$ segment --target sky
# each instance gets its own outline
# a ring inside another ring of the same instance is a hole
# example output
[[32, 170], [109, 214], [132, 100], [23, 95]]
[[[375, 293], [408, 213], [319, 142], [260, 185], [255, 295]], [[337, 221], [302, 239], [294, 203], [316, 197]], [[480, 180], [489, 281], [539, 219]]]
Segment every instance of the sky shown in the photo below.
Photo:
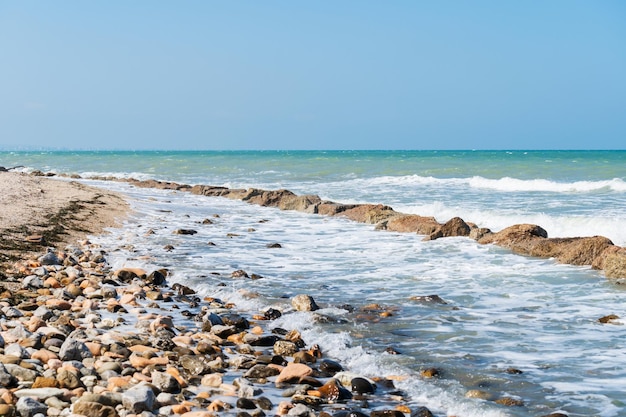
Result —
[[626, 0], [480, 1], [370, 1], [366, 0], [272, 1], [132, 1], [0, 0], [0, 149], [122, 149], [235, 150], [289, 149], [626, 149]]

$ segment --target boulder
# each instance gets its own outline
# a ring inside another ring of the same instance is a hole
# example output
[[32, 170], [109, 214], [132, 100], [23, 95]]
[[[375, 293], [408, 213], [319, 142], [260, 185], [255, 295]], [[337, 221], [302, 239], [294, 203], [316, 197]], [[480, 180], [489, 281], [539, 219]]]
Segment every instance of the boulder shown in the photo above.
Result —
[[338, 215], [338, 214], [350, 209], [351, 209], [357, 206], [353, 204], [346, 204], [336, 203], [328, 201], [324, 201], [319, 204], [317, 208], [317, 213], [321, 215], [332, 216]]
[[471, 228], [464, 220], [458, 217], [455, 217], [450, 220], [444, 224], [439, 227], [432, 233], [427, 237], [423, 240], [434, 240], [443, 237], [465, 236], [469, 236]]
[[278, 204], [278, 208], [282, 210], [294, 210], [302, 212], [314, 214], [317, 213], [317, 208], [321, 201], [320, 197], [316, 195], [306, 195], [298, 196], [295, 195], [291, 196], [286, 196], [281, 199]]
[[361, 204], [355, 206], [340, 213], [339, 215], [360, 223], [376, 224], [396, 215], [397, 213], [391, 207], [380, 204]]
[[288, 190], [283, 189], [277, 190], [270, 190], [270, 191], [252, 188], [248, 189], [246, 193], [241, 199], [250, 203], [259, 205], [267, 207], [278, 207], [281, 201], [286, 198], [292, 198], [297, 197], [294, 193]]
[[602, 268], [607, 278], [626, 278], [626, 251], [622, 248], [618, 250], [609, 250], [613, 248], [609, 248], [603, 255], [601, 261]]
[[315, 311], [319, 309], [318, 305], [317, 305], [312, 297], [308, 295], [304, 294], [299, 294], [292, 298], [291, 303], [292, 307], [297, 311]]
[[403, 233], [416, 233], [422, 235], [429, 235], [436, 231], [441, 225], [436, 221], [434, 217], [428, 217], [416, 215], [396, 215], [380, 223], [377, 227], [377, 229]]

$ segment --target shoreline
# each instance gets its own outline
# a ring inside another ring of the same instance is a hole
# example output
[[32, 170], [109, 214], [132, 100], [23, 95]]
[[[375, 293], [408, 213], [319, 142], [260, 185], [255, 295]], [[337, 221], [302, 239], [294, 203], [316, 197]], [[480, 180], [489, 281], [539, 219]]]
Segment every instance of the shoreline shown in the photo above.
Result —
[[[7, 187], [6, 196], [13, 195], [12, 216], [8, 211], [1, 224], [7, 246], [12, 240], [11, 258], [0, 266], [0, 415], [30, 417], [43, 414], [50, 416], [81, 415], [89, 417], [120, 417], [181, 414], [186, 417], [206, 417], [220, 415], [252, 416], [279, 415], [308, 416], [345, 414], [376, 417], [432, 416], [426, 407], [409, 407], [408, 402], [395, 388], [392, 380], [381, 378], [372, 379], [349, 373], [341, 364], [325, 356], [319, 347], [306, 345], [297, 329], [268, 329], [266, 323], [292, 311], [314, 311], [317, 307], [312, 297], [303, 293], [293, 298], [291, 310], [283, 312], [271, 309], [253, 316], [238, 313], [235, 306], [214, 298], [200, 299], [192, 289], [179, 284], [167, 286], [167, 270], [147, 271], [134, 268], [110, 269], [103, 250], [83, 239], [87, 236], [116, 225], [127, 210], [110, 210], [121, 204], [122, 196], [84, 185], [12, 173], [17, 187]], [[36, 204], [40, 202], [39, 194], [54, 194], [54, 201], [27, 215], [19, 216], [20, 210], [28, 209], [33, 202], [23, 195], [35, 195]], [[34, 231], [41, 231], [46, 238], [24, 246], [19, 245]], [[50, 232], [41, 224], [56, 215], [62, 228]], [[70, 208], [79, 206], [86, 212], [73, 212]]]
[[[4, 317], [0, 341], [2, 349], [0, 375], [6, 388], [0, 390], [0, 415], [33, 416], [44, 409], [49, 416], [76, 414], [97, 417], [180, 414], [186, 417], [205, 417], [221, 415], [255, 416], [273, 415], [316, 416], [427, 417], [433, 415], [427, 408], [409, 402], [395, 387], [392, 379], [380, 378], [371, 379], [345, 371], [340, 364], [324, 356], [318, 347], [307, 345], [296, 328], [272, 333], [266, 325], [278, 315], [296, 311], [314, 311], [314, 300], [307, 294], [298, 295], [301, 304], [292, 299], [292, 310], [281, 312], [269, 310], [253, 316], [238, 313], [236, 307], [217, 299], [200, 299], [192, 289], [176, 284], [167, 286], [167, 270], [147, 271], [129, 268], [113, 270], [106, 264], [106, 254], [84, 242], [84, 246], [50, 252], [34, 263], [31, 254], [23, 253], [17, 289], [2, 292], [1, 304]], [[513, 407], [522, 405], [517, 398], [492, 398], [488, 400]], [[115, 199], [97, 205], [104, 210], [91, 216], [105, 215], [110, 204], [120, 203]], [[488, 398], [488, 392], [473, 392], [479, 398]], [[30, 340], [37, 334], [43, 335], [39, 341]], [[20, 327], [28, 330], [25, 335], [18, 331]]]

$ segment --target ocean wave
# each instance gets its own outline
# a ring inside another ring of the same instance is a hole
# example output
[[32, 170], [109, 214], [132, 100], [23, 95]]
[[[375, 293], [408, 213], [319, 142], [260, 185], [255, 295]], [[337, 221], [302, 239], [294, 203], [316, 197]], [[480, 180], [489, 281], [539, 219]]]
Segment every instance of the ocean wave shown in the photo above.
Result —
[[529, 180], [507, 177], [493, 179], [477, 176], [462, 178], [439, 178], [431, 176], [409, 175], [405, 176], [384, 176], [372, 178], [361, 178], [348, 181], [359, 185], [382, 186], [386, 185], [407, 187], [416, 186], [465, 186], [476, 189], [485, 189], [503, 192], [541, 192], [564, 193], [592, 193], [606, 191], [622, 193], [626, 192], [626, 181], [619, 178], [615, 178], [607, 180], [563, 182], [544, 179], [533, 179]]
[[460, 217], [481, 227], [486, 227], [496, 232], [515, 224], [527, 223], [541, 225], [548, 233], [549, 237], [583, 237], [600, 235], [609, 238], [617, 245], [626, 245], [626, 231], [622, 226], [625, 220], [623, 215], [610, 216], [606, 214], [602, 216], [596, 215], [557, 215], [540, 212], [518, 212], [501, 210], [471, 209], [448, 205], [440, 201], [430, 203], [406, 205], [400, 205], [394, 208], [401, 212], [435, 217], [440, 222], [445, 222], [454, 217]]

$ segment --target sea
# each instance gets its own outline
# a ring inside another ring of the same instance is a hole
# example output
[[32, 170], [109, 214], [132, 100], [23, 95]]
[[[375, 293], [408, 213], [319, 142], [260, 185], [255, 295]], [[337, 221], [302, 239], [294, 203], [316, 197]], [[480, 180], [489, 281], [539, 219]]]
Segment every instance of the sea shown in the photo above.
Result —
[[[240, 311], [257, 314], [269, 306], [288, 312], [290, 298], [298, 294], [310, 294], [322, 310], [285, 314], [270, 326], [301, 329], [305, 342], [319, 344], [323, 352], [359, 375], [392, 377], [414, 406], [427, 406], [436, 416], [540, 416], [558, 411], [571, 416], [626, 416], [626, 288], [589, 267], [558, 264], [555, 260], [518, 256], [503, 248], [460, 237], [423, 241], [423, 236], [375, 230], [373, 225], [352, 222], [346, 219], [268, 208], [220, 197], [206, 197], [178, 191], [135, 188], [127, 183], [87, 179], [96, 176], [161, 180], [237, 188], [288, 189], [298, 194], [318, 194], [322, 199], [345, 203], [382, 203], [400, 212], [434, 217], [442, 223], [455, 216], [495, 231], [521, 222], [542, 225], [550, 237], [607, 236], [615, 245], [626, 246], [626, 151], [465, 151], [56, 151], [0, 152], [0, 166], [82, 176], [79, 181], [126, 194], [134, 211], [122, 226], [92, 239], [106, 250], [109, 262], [115, 267], [169, 268], [171, 281], [188, 285], [202, 294], [234, 303]], [[522, 406], [505, 406], [492, 401], [505, 396], [523, 401]], [[171, 233], [178, 228], [191, 228], [199, 232], [191, 237]], [[243, 270], [259, 279], [231, 278], [234, 270]], [[438, 295], [444, 303], [423, 303], [423, 296]], [[423, 376], [422, 371], [433, 367], [440, 372], [434, 379]], [[620, 317], [607, 325], [597, 321], [610, 313]], [[267, 247], [278, 242], [281, 248]]]

